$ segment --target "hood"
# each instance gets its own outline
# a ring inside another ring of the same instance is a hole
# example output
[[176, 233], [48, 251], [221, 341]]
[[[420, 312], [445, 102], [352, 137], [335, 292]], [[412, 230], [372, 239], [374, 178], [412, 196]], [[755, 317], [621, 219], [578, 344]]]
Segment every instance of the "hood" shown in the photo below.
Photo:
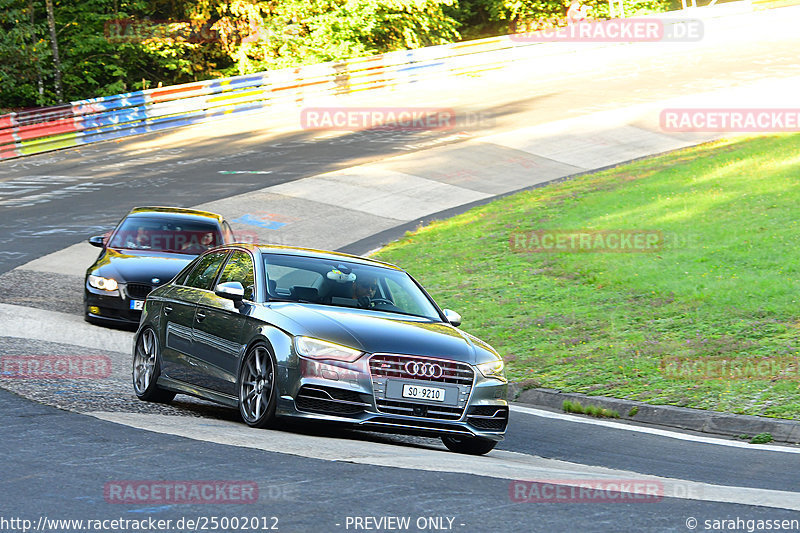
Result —
[[305, 335], [334, 342], [370, 353], [390, 353], [436, 357], [470, 363], [490, 361], [499, 357], [488, 345], [450, 325], [425, 319], [384, 312], [309, 304], [273, 303], [268, 306], [275, 312], [291, 320], [297, 326], [292, 328], [297, 335]]
[[197, 255], [160, 252], [156, 252], [148, 250], [119, 250], [108, 248], [89, 269], [88, 273], [114, 279], [120, 282], [138, 282], [152, 284], [152, 279], [157, 278], [161, 281], [157, 284], [166, 283], [176, 276], [182, 269], [194, 259]]

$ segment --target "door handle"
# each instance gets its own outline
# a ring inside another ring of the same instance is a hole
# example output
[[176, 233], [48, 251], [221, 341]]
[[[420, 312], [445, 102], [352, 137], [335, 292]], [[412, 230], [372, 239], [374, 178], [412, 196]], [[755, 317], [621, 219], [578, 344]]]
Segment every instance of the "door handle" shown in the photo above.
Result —
[[169, 306], [165, 306], [164, 309], [165, 316], [166, 315], [170, 314], [173, 310], [173, 307]]
[[198, 311], [196, 315], [196, 317], [198, 322], [202, 322], [206, 317], [206, 313], [201, 311]]

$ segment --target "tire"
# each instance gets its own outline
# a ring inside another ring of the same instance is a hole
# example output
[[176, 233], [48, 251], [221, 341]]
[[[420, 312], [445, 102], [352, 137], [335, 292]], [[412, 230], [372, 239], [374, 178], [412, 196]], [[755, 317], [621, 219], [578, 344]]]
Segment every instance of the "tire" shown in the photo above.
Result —
[[157, 381], [160, 374], [160, 354], [157, 336], [151, 328], [146, 328], [137, 336], [132, 367], [132, 379], [135, 394], [140, 400], [161, 403], [170, 403], [174, 398], [176, 393], [162, 389], [157, 386]]
[[451, 451], [457, 453], [473, 455], [483, 455], [491, 451], [496, 446], [497, 442], [492, 440], [476, 437], [464, 437], [442, 436], [441, 438], [445, 446]]
[[275, 358], [265, 344], [257, 344], [249, 349], [240, 368], [238, 381], [239, 399], [238, 403], [240, 414], [245, 423], [251, 427], [260, 428], [272, 427], [275, 423], [275, 413], [277, 401], [276, 384], [276, 365]]

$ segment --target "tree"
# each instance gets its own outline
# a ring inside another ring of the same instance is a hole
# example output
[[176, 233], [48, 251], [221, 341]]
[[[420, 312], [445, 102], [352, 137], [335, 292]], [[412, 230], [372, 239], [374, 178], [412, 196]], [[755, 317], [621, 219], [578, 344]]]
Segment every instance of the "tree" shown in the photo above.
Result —
[[223, 47], [236, 63], [236, 73], [242, 74], [276, 68], [335, 60], [392, 51], [446, 43], [458, 39], [457, 21], [445, 13], [445, 8], [454, 4], [455, 0], [292, 0], [252, 2], [248, 0], [230, 0], [213, 4], [213, 10], [219, 18], [214, 27], [221, 35]]
[[58, 104], [63, 102], [63, 94], [61, 81], [61, 65], [59, 56], [58, 43], [56, 31], [52, 0], [46, 0], [47, 19], [53, 57], [55, 88]]

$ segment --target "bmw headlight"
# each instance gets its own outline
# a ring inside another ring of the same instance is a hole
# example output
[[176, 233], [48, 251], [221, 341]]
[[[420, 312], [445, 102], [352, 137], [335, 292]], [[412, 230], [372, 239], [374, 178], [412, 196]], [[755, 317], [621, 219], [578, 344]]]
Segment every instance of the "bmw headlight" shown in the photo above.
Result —
[[117, 281], [112, 278], [107, 278], [99, 276], [89, 275], [88, 279], [89, 285], [93, 287], [101, 290], [110, 291], [115, 291], [118, 289], [118, 285]]
[[505, 381], [504, 368], [504, 363], [500, 358], [499, 360], [483, 363], [476, 365], [484, 377], [497, 379]]
[[318, 360], [332, 360], [346, 362], [354, 362], [364, 354], [364, 352], [340, 345], [326, 341], [309, 337], [299, 336], [295, 338], [295, 347], [298, 354], [305, 357]]

